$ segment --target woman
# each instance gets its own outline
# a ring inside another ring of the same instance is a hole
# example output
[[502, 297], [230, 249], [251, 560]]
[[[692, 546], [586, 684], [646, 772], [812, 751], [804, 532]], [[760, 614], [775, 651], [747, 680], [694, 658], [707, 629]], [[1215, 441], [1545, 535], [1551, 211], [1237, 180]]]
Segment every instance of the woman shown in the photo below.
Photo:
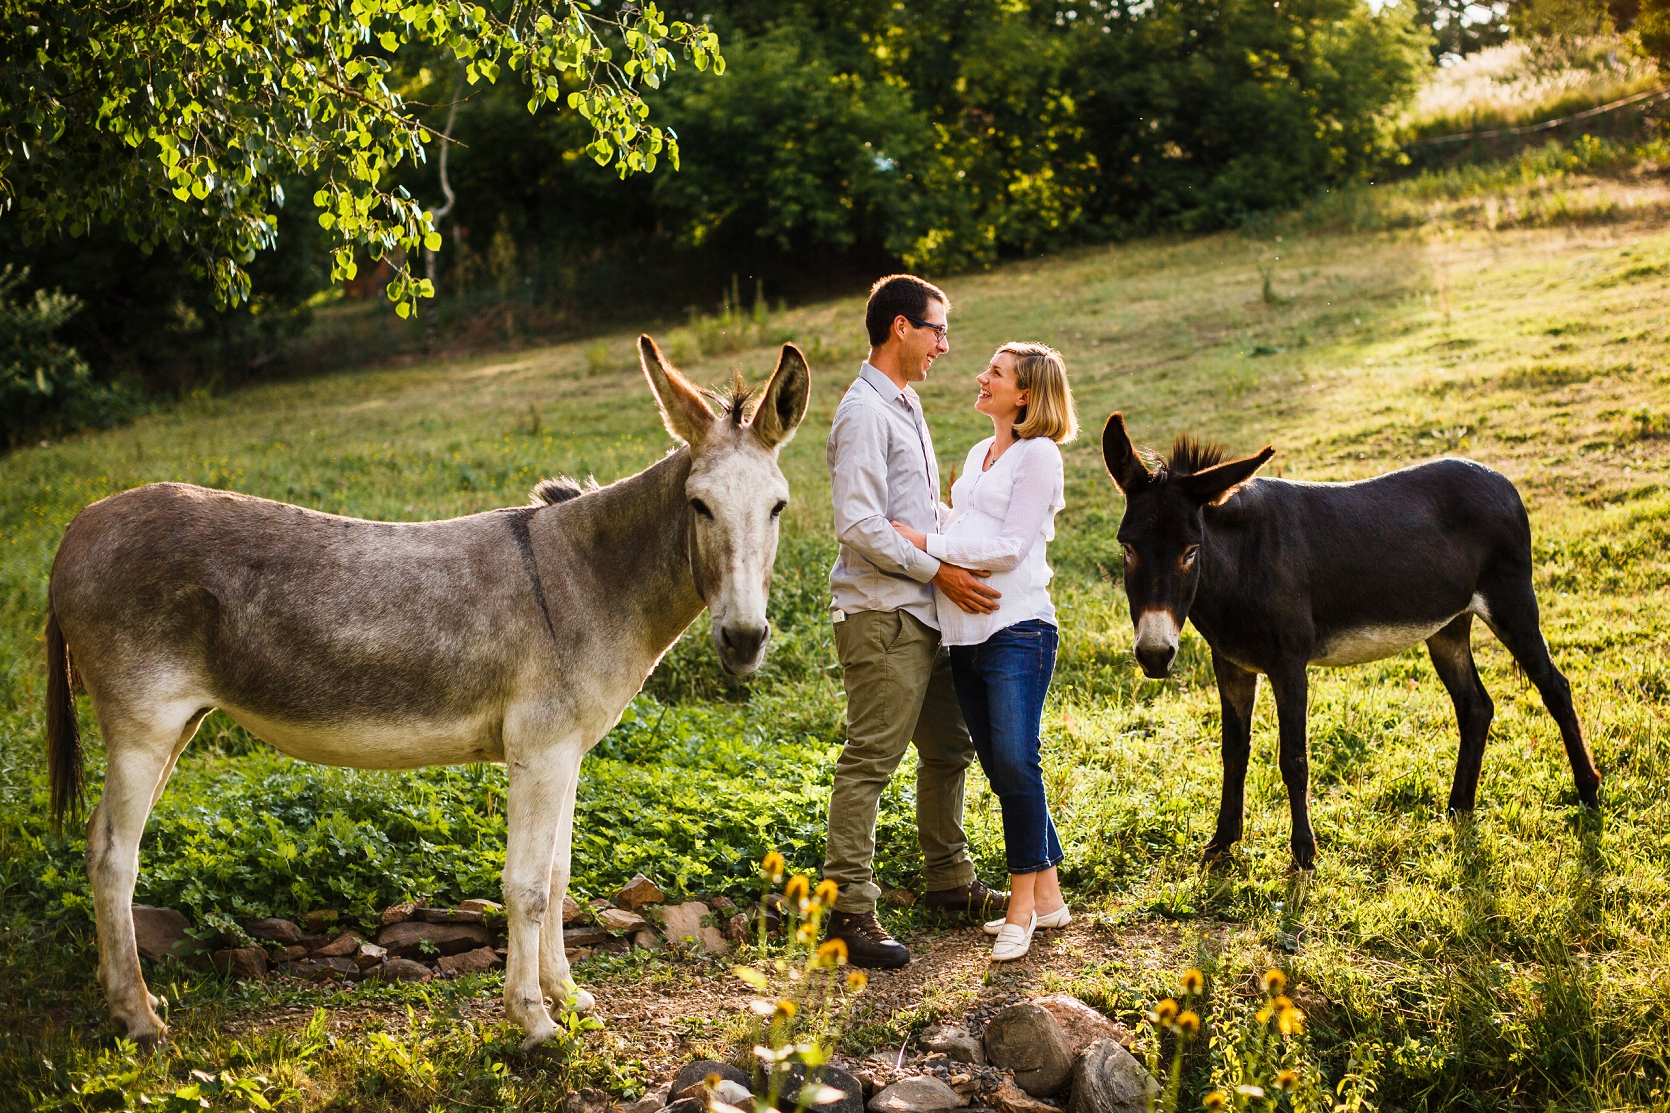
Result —
[[1053, 538], [1053, 517], [1064, 505], [1064, 464], [1057, 444], [1075, 438], [1078, 425], [1063, 358], [1057, 350], [1040, 343], [1009, 343], [1000, 348], [980, 376], [975, 408], [992, 419], [995, 435], [975, 445], [952, 489], [952, 514], [943, 534], [927, 535], [895, 522], [894, 529], [919, 548], [948, 563], [991, 572], [990, 585], [1002, 593], [997, 611], [986, 615], [967, 613], [935, 593], [943, 643], [949, 646], [956, 692], [984, 771], [1001, 804], [1012, 891], [1006, 917], [984, 925], [996, 937], [992, 958], [1004, 962], [1025, 956], [1037, 927], [1059, 928], [1071, 921], [1056, 874], [1063, 855], [1045, 797], [1040, 760], [1041, 715], [1059, 645], [1056, 618], [1047, 588], [1052, 573], [1045, 561], [1046, 543]]

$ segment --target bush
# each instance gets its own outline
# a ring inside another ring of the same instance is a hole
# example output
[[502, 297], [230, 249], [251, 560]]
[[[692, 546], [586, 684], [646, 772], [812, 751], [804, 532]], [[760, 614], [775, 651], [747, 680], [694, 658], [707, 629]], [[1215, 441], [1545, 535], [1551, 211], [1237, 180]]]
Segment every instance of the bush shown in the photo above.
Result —
[[57, 291], [35, 290], [32, 299], [18, 300], [31, 272], [26, 267], [19, 270], [8, 264], [0, 274], [0, 425], [8, 449], [42, 433], [56, 433], [94, 425], [111, 425], [134, 409], [140, 401], [136, 393], [119, 385], [98, 384], [76, 349], [57, 341], [56, 332], [82, 308], [81, 300]]

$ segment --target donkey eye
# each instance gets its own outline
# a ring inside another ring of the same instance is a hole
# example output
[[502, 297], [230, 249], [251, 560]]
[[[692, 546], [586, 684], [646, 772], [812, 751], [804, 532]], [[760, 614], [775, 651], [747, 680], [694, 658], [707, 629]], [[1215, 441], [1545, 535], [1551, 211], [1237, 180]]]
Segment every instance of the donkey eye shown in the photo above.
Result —
[[1182, 559], [1182, 565], [1187, 566], [1193, 563], [1197, 557], [1199, 546], [1195, 545], [1188, 547], [1183, 554]]
[[1137, 560], [1137, 555], [1133, 546], [1128, 543], [1122, 543], [1126, 562], [1134, 564]]
[[712, 521], [713, 514], [706, 504], [701, 499], [691, 499], [691, 508], [700, 516]]
[[787, 501], [780, 501], [771, 509], [771, 517], [774, 519], [780, 516], [780, 515], [787, 505]]

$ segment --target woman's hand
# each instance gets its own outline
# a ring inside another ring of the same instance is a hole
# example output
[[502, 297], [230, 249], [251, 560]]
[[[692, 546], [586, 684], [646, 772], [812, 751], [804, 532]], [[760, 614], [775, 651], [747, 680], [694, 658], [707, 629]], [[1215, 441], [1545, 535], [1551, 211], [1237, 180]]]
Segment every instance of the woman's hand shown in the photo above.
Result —
[[898, 521], [892, 521], [891, 524], [896, 531], [919, 550], [926, 551], [926, 535]]

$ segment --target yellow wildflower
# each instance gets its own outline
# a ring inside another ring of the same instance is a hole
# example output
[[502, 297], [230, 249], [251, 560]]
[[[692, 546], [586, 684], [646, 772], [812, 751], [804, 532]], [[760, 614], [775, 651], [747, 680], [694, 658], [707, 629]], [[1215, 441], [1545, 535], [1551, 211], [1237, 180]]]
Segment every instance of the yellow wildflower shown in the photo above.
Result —
[[866, 973], [861, 970], [852, 970], [847, 977], [847, 984], [848, 988], [855, 991], [862, 990], [867, 984], [868, 979]]
[[1297, 1089], [1299, 1082], [1299, 1076], [1296, 1071], [1289, 1069], [1279, 1071], [1274, 1080], [1274, 1086], [1283, 1093], [1292, 1093]]
[[810, 891], [810, 884], [806, 876], [798, 874], [790, 878], [784, 890], [785, 898], [791, 901], [802, 900], [806, 899]]
[[1288, 1008], [1279, 1012], [1277, 1016], [1278, 1027], [1284, 1036], [1290, 1036], [1299, 1034], [1303, 1032], [1304, 1014], [1297, 1008]]
[[1204, 976], [1197, 968], [1190, 968], [1183, 973], [1181, 980], [1181, 991], [1186, 996], [1193, 996], [1202, 992], [1204, 984]]
[[825, 907], [832, 907], [838, 895], [838, 885], [830, 879], [824, 879], [819, 882], [814, 893], [814, 899]]
[[1262, 987], [1267, 994], [1274, 996], [1281, 994], [1286, 984], [1286, 978], [1279, 970], [1269, 969], [1262, 978]]
[[818, 959], [826, 965], [841, 965], [846, 963], [848, 958], [848, 948], [845, 940], [838, 938], [832, 938], [820, 945], [817, 952]]
[[783, 855], [775, 850], [770, 850], [763, 858], [761, 866], [762, 875], [773, 884], [781, 882], [783, 874], [786, 868], [786, 861]]
[[1161, 1025], [1169, 1027], [1177, 1016], [1178, 1010], [1177, 1002], [1170, 998], [1166, 998], [1159, 1002], [1151, 1015], [1154, 1021]]
[[1229, 1097], [1221, 1091], [1215, 1089], [1204, 1096], [1203, 1101], [1205, 1109], [1210, 1113], [1217, 1113], [1228, 1105]]
[[1179, 1031], [1191, 1038], [1198, 1034], [1200, 1026], [1200, 1018], [1194, 1010], [1186, 1010], [1177, 1017], [1176, 1025]]
[[798, 1006], [793, 1001], [786, 999], [782, 999], [777, 1002], [776, 1009], [776, 1013], [786, 1018], [792, 1018], [798, 1010]]

